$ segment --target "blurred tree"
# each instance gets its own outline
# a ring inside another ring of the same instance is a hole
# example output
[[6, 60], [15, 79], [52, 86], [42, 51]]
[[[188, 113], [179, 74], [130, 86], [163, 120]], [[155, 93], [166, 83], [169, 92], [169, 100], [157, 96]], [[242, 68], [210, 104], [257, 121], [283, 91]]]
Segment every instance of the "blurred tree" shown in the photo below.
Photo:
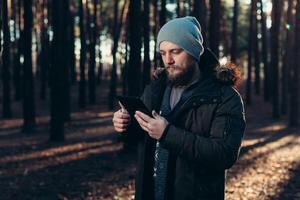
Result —
[[[130, 1], [129, 10], [129, 43], [130, 53], [129, 57], [128, 76], [128, 95], [133, 96], [139, 96], [141, 92], [141, 78], [140, 80], [141, 74], [141, 48], [142, 44], [141, 37], [141, 21], [140, 23], [141, 15], [141, 1], [139, 0], [135, 0], [137, 1]], [[163, 17], [160, 19], [163, 20]]]
[[206, 0], [200, 0], [202, 1], [196, 0], [194, 0], [193, 5], [192, 16], [196, 17], [199, 22], [201, 26], [201, 30], [203, 38], [204, 46], [206, 46], [207, 40], [207, 30], [206, 21], [207, 9]]
[[115, 100], [114, 99], [116, 95], [116, 88], [117, 76], [116, 72], [117, 68], [117, 62], [116, 57], [118, 45], [118, 33], [119, 35], [118, 28], [118, 6], [118, 0], [114, 0], [114, 15], [113, 34], [113, 45], [112, 52], [113, 62], [111, 72], [110, 86], [109, 95], [109, 101], [108, 99], [109, 104], [109, 108], [112, 109], [114, 108], [114, 104]]
[[70, 34], [68, 38], [69, 38], [70, 46], [70, 51], [69, 49], [70, 57], [70, 76], [71, 82], [73, 85], [76, 81], [77, 74], [76, 71], [76, 67], [75, 50], [75, 37], [74, 30], [75, 24], [74, 26], [75, 10], [75, 6], [76, 6], [74, 1], [70, 1], [69, 14], [69, 18], [68, 16], [69, 22], [69, 30]]
[[176, 11], [177, 17], [181, 17], [182, 16], [181, 13], [182, 8], [181, 7], [181, 0], [177, 0], [177, 4]]
[[150, 40], [150, 17], [149, 18], [150, 10], [150, 1], [148, 0], [144, 0], [143, 5], [144, 9], [143, 14], [144, 18], [143, 19], [143, 33], [144, 53], [144, 57], [143, 62], [144, 60], [143, 67], [143, 81], [142, 88], [144, 88], [146, 84], [148, 84], [150, 81], [150, 72], [151, 68], [150, 57], [150, 48], [149, 44]]
[[24, 3], [24, 64], [23, 71], [24, 69], [23, 76], [23, 117], [24, 121], [23, 126], [23, 132], [28, 133], [34, 131], [35, 123], [35, 105], [33, 76], [32, 65], [32, 31], [33, 21], [32, 4], [32, 0], [25, 0]]
[[91, 104], [95, 104], [96, 100], [96, 78], [95, 74], [96, 60], [96, 48], [95, 50], [96, 45], [97, 35], [96, 22], [97, 4], [97, 0], [93, 0], [93, 4], [91, 1], [87, 1], [86, 3], [91, 5], [92, 6], [88, 6], [93, 8], [92, 17], [92, 22], [89, 23], [88, 26], [90, 30], [89, 33], [90, 33], [89, 40], [90, 41], [89, 46], [89, 55], [90, 53], [89, 62], [88, 78], [89, 90], [89, 103]]
[[53, 36], [52, 47], [52, 64], [50, 70], [50, 76], [51, 98], [51, 109], [50, 132], [50, 141], [64, 141], [65, 138], [64, 133], [64, 123], [66, 119], [66, 110], [67, 102], [66, 93], [69, 93], [68, 89], [69, 75], [69, 71], [68, 60], [64, 56], [68, 49], [68, 45], [64, 44], [67, 40], [68, 34], [68, 1], [54, 0], [52, 2], [52, 10], [56, 12], [52, 13]]
[[[0, 66], [2, 63], [2, 34], [0, 34], [0, 60], [1, 58], [0, 62]], [[0, 32], [2, 32], [2, 14], [0, 14]], [[2, 6], [2, 0], [0, 0], [0, 9], [1, 13], [3, 13]]]
[[[40, 98], [43, 100], [47, 99], [46, 98], [46, 93], [48, 80], [49, 62], [49, 44], [48, 25], [48, 16], [47, 18], [48, 10], [48, 2], [47, 4], [46, 0], [43, 0], [42, 3], [41, 8], [42, 6], [41, 19], [42, 17], [41, 24], [41, 57], [41, 63], [40, 68], [41, 72], [41, 79], [40, 94]], [[47, 24], [46, 22], [47, 20]]]
[[221, 12], [220, 14], [221, 8], [221, 0], [211, 0], [210, 3], [210, 16], [209, 35], [209, 45], [211, 49], [216, 55], [218, 58], [219, 56], [219, 46], [220, 44], [221, 26], [220, 22], [221, 18]]
[[120, 19], [118, 20], [119, 15], [118, 8], [118, 2], [117, 0], [115, 1], [114, 12], [114, 18], [113, 37], [113, 46], [112, 50], [113, 62], [111, 74], [110, 88], [109, 97], [109, 108], [112, 109], [113, 109], [115, 101], [116, 92], [117, 76], [116, 72], [117, 68], [117, 60], [116, 56], [118, 48], [119, 41], [120, 35], [122, 28], [123, 22], [126, 17], [124, 17], [124, 13], [126, 9], [128, 0], [125, 0], [124, 2], [120, 16]]
[[85, 71], [86, 53], [86, 39], [85, 35], [84, 18], [85, 14], [84, 16], [83, 2], [82, 1], [84, 0], [80, 0], [79, 3], [79, 16], [80, 20], [79, 24], [80, 28], [80, 40], [81, 44], [80, 49], [80, 72], [79, 91], [79, 106], [80, 108], [84, 108], [86, 105], [86, 88]]
[[253, 43], [255, 39], [255, 34], [253, 30], [254, 30], [255, 22], [254, 18], [256, 18], [256, 11], [257, 1], [255, 0], [251, 0], [250, 19], [250, 23], [248, 37], [249, 37], [248, 44], [248, 66], [247, 75], [246, 94], [246, 101], [247, 105], [250, 105], [251, 103], [252, 81], [252, 63], [253, 57], [252, 59], [253, 51]]
[[159, 27], [158, 16], [158, 0], [153, 0], [153, 25], [152, 32], [154, 40], [154, 68], [155, 70], [158, 66], [159, 57], [160, 57], [156, 50], [157, 48], [157, 41], [156, 39]]
[[161, 28], [166, 22], [166, 17], [167, 13], [166, 6], [166, 0], [161, 0], [160, 5], [160, 13], [159, 22]]
[[[294, 41], [290, 38], [294, 38], [294, 24], [295, 26], [294, 19], [294, 15], [293, 13], [294, 9], [294, 5], [295, 5], [293, 0], [288, 0], [288, 7], [286, 15], [286, 20], [285, 25], [286, 31], [284, 49], [283, 61], [283, 65], [281, 69], [281, 75], [282, 79], [281, 84], [282, 84], [281, 91], [281, 98], [282, 96], [281, 103], [281, 112], [282, 114], [286, 114], [289, 107], [288, 103], [289, 99], [289, 96], [292, 91], [289, 89], [292, 87], [293, 83], [287, 80], [292, 80], [291, 75], [293, 63], [293, 56], [292, 56], [294, 49], [293, 50], [294, 45]], [[292, 110], [291, 107], [290, 110]]]
[[14, 22], [12, 26], [13, 30], [12, 32], [13, 34], [12, 51], [12, 58], [13, 64], [12, 62], [13, 68], [13, 73], [14, 93], [14, 97], [16, 101], [20, 100], [21, 96], [21, 87], [20, 74], [21, 70], [20, 66], [19, 47], [18, 49], [19, 41], [19, 40], [17, 36], [17, 28], [19, 29], [19, 27], [17, 27], [19, 18], [18, 15], [19, 14], [18, 10], [19, 10], [17, 1], [16, 0], [12, 0], [11, 3], [11, 13], [12, 11], [11, 17], [11, 21], [13, 21]]
[[300, 70], [299, 72], [300, 62], [300, 12], [300, 0], [297, 0], [296, 11], [295, 35], [294, 44], [295, 44], [294, 49], [294, 61], [292, 69], [293, 73], [292, 72], [291, 97], [291, 110], [289, 119], [289, 123], [291, 126], [295, 126], [299, 124], [299, 88], [300, 90], [299, 82]]
[[236, 63], [237, 56], [238, 52], [237, 54], [238, 31], [238, 24], [239, 6], [239, 0], [234, 0], [233, 14], [232, 23], [231, 41], [231, 62]]
[[262, 0], [259, 0], [260, 10], [260, 17], [261, 15], [260, 22], [261, 31], [262, 39], [261, 37], [262, 43], [262, 57], [263, 65], [264, 83], [264, 99], [265, 101], [269, 101], [270, 99], [270, 75], [271, 77], [269, 62], [268, 57], [269, 53], [268, 42], [268, 35], [266, 23], [266, 16], [263, 7], [264, 5]]
[[271, 66], [272, 66], [271, 70], [271, 74], [272, 80], [271, 78], [272, 86], [272, 103], [273, 107], [272, 114], [275, 119], [279, 118], [280, 114], [279, 109], [279, 61], [279, 39], [281, 20], [281, 16], [282, 0], [273, 0], [272, 3], [272, 17], [271, 38]]
[[11, 95], [10, 90], [11, 92], [10, 85], [10, 77], [11, 79], [10, 70], [10, 35], [8, 17], [8, 9], [7, 0], [3, 0], [2, 4], [2, 8], [1, 12], [3, 21], [2, 23], [3, 37], [3, 43], [2, 64], [2, 69], [1, 76], [2, 74], [3, 91], [3, 117], [6, 118], [11, 118], [12, 114], [11, 109]]
[[[254, 81], [255, 85], [255, 94], [258, 95], [260, 94], [260, 88], [261, 86], [260, 81], [261, 83], [260, 76], [260, 59], [259, 52], [260, 54], [259, 47], [259, 43], [260, 41], [258, 37], [259, 32], [258, 29], [258, 19], [257, 12], [256, 10], [255, 16], [253, 20], [254, 20], [254, 39], [253, 43], [254, 42], [253, 48], [254, 52], [254, 61], [255, 79]], [[257, 7], [258, 1], [256, 0], [256, 9], [257, 11]]]

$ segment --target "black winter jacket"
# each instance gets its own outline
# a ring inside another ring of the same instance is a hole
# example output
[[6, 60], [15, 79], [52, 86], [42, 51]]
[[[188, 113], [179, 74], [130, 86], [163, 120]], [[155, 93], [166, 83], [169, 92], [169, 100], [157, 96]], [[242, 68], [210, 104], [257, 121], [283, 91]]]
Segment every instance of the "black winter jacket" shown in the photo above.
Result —
[[[204, 54], [201, 58], [200, 67], [203, 72], [199, 82], [189, 89], [192, 94], [187, 100], [181, 101], [176, 105], [168, 119], [169, 123], [160, 140], [161, 145], [170, 151], [168, 167], [166, 194], [165, 200], [224, 200], [225, 170], [231, 167], [237, 160], [245, 127], [245, 117], [243, 105], [240, 95], [234, 88], [218, 81], [214, 77], [206, 74], [213, 74], [208, 71], [212, 69], [219, 64], [210, 51], [206, 50]], [[143, 136], [138, 145], [138, 159], [135, 200], [154, 200], [154, 183], [153, 174], [154, 156], [156, 140], [152, 139], [146, 133], [141, 133]], [[151, 110], [159, 111], [166, 84], [166, 75], [163, 73], [159, 78], [146, 87], [142, 98], [146, 106]], [[140, 128], [134, 131], [142, 131]]]

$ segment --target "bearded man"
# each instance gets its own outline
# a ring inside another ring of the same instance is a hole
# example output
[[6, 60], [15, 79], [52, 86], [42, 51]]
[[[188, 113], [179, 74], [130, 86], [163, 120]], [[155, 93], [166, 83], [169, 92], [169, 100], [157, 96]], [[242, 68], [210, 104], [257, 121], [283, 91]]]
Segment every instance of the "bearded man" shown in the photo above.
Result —
[[[185, 17], [171, 20], [162, 27], [158, 33], [157, 42], [164, 65], [164, 69], [157, 74], [155, 79], [146, 87], [141, 98], [146, 106], [153, 112], [151, 117], [137, 110], [134, 115], [130, 115], [122, 105], [120, 110], [114, 113], [113, 122], [116, 132], [132, 131], [139, 131], [141, 136], [138, 146], [138, 160], [135, 196], [135, 200], [224, 200], [225, 173], [237, 160], [245, 128], [245, 117], [242, 99], [234, 86], [238, 78], [238, 74], [234, 67], [228, 66], [220, 66], [219, 62], [211, 51], [203, 48], [203, 41], [200, 24], [194, 17]], [[131, 126], [135, 122], [140, 126]], [[130, 127], [139, 127], [134, 130]]]

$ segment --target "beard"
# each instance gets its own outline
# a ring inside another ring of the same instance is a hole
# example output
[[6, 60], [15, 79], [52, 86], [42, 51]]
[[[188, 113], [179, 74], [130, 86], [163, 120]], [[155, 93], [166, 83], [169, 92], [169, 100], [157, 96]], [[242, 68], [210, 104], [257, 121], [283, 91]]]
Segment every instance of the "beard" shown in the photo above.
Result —
[[[168, 84], [173, 87], [183, 86], [187, 86], [192, 80], [194, 77], [197, 70], [196, 69], [197, 65], [190, 65], [186, 67], [182, 67], [177, 65], [172, 65], [174, 66], [167, 66], [166, 68], [166, 72], [168, 79]], [[170, 72], [170, 70], [178, 71], [175, 74]]]

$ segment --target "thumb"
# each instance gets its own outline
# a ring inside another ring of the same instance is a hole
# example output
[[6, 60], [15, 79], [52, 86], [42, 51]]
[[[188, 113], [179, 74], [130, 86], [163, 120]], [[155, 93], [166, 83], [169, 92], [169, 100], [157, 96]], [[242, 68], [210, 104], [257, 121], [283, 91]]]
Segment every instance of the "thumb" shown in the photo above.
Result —
[[122, 105], [120, 101], [118, 101], [119, 106], [121, 107], [121, 111], [124, 112], [126, 111], [125, 107]]
[[159, 118], [159, 114], [154, 110], [153, 109], [152, 114], [155, 119]]

